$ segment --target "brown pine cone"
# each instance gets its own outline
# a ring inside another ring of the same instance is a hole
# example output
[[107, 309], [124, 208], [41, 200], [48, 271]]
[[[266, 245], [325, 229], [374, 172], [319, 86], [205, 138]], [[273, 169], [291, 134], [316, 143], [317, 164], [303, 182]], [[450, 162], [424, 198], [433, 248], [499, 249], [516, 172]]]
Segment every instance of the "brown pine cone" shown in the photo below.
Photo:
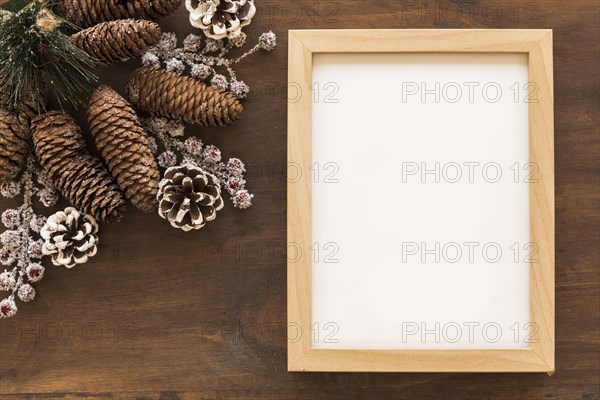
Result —
[[76, 46], [85, 51], [100, 62], [106, 65], [125, 61], [143, 54], [148, 48], [153, 46], [159, 42], [161, 34], [161, 30], [158, 24], [145, 20], [126, 19], [101, 23], [72, 35], [70, 39]]
[[182, 120], [188, 123], [206, 126], [226, 126], [239, 119], [243, 111], [243, 106], [232, 94], [212, 87], [208, 87], [203, 83], [192, 78], [159, 68], [144, 67], [136, 70], [130, 78], [127, 88], [129, 99], [137, 107], [151, 114], [176, 120]]
[[11, 113], [4, 109], [0, 109], [0, 181], [6, 181], [16, 178], [25, 164], [32, 145], [28, 127], [25, 122], [20, 120], [16, 114]]
[[87, 28], [100, 23], [110, 21], [129, 18], [146, 19], [153, 19], [170, 14], [180, 6], [183, 0], [59, 0], [58, 10], [64, 19], [81, 28]]
[[217, 212], [225, 206], [221, 196], [221, 189], [218, 178], [198, 167], [188, 164], [180, 166], [168, 168], [165, 173], [160, 183], [158, 196], [159, 204], [159, 215], [171, 223], [173, 227], [187, 231], [200, 229], [209, 221], [215, 220]]
[[5, 110], [9, 111], [17, 115], [21, 123], [29, 129], [29, 126], [32, 118], [40, 114], [42, 110], [46, 107], [47, 99], [45, 96], [37, 97], [31, 95], [26, 97], [26, 101], [20, 103], [15, 106], [7, 104], [9, 101], [5, 93], [0, 92], [0, 102]]
[[135, 207], [146, 212], [157, 212], [157, 196], [160, 174], [155, 158], [150, 149], [149, 143], [134, 111], [126, 100], [112, 89], [106, 86], [100, 86], [92, 95], [87, 113], [90, 130], [95, 139], [96, 144], [118, 186]]
[[77, 209], [105, 222], [117, 222], [122, 219], [125, 209], [125, 201], [122, 194], [112, 180], [108, 172], [99, 160], [88, 153], [79, 127], [71, 116], [57, 111], [52, 111], [32, 119], [31, 130], [35, 152], [43, 168], [59, 192]]

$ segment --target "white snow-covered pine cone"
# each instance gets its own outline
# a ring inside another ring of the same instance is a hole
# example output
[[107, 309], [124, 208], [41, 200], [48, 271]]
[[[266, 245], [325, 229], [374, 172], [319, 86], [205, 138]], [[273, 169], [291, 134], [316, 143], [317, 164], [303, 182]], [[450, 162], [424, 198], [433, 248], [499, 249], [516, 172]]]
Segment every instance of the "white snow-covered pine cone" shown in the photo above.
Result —
[[173, 227], [187, 231], [200, 229], [208, 222], [214, 220], [218, 211], [222, 209], [224, 204], [221, 194], [221, 188], [218, 178], [198, 167], [190, 164], [185, 164], [180, 166], [168, 168], [159, 184], [158, 200], [159, 204], [159, 215], [171, 223]]
[[58, 266], [62, 265], [68, 268], [87, 262], [90, 257], [94, 256], [97, 252], [98, 236], [98, 224], [92, 216], [80, 212], [71, 206], [62, 211], [57, 212], [49, 217], [46, 222], [40, 233], [41, 237], [45, 240], [42, 246], [42, 253], [51, 257], [53, 264]]
[[185, 5], [190, 14], [189, 20], [191, 25], [202, 30], [207, 37], [215, 39], [229, 38], [230, 39], [236, 38], [242, 34], [242, 28], [250, 23], [256, 12], [256, 8], [253, 0], [200, 0], [196, 8], [192, 7], [192, 0], [186, 0]]

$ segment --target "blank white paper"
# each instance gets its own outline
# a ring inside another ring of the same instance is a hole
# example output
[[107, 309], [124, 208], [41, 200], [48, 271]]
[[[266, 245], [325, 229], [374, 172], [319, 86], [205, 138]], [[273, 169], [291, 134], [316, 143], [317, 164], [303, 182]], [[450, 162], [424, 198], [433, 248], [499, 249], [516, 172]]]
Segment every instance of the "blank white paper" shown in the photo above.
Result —
[[535, 167], [528, 164], [529, 143], [528, 106], [528, 82], [527, 55], [515, 54], [461, 54], [315, 54], [313, 63], [312, 176], [312, 340], [315, 348], [525, 348], [536, 336], [529, 337], [529, 261], [535, 260], [535, 249], [529, 245], [529, 180], [535, 179]]

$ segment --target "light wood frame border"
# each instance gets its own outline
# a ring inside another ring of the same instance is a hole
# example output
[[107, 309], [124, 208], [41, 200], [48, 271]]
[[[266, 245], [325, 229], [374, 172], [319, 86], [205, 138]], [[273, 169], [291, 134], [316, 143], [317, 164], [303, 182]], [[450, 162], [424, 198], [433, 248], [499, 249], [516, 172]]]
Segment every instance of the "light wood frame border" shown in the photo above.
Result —
[[553, 372], [555, 363], [554, 290], [554, 151], [552, 30], [289, 30], [289, 66], [290, 98], [296, 99], [288, 104], [288, 165], [294, 165], [308, 172], [311, 162], [312, 99], [310, 95], [312, 82], [312, 57], [314, 53], [431, 53], [435, 52], [458, 53], [528, 53], [529, 82], [537, 84], [539, 102], [529, 104], [530, 142], [530, 161], [539, 167], [538, 182], [530, 184], [530, 240], [539, 246], [539, 262], [530, 264], [530, 321], [538, 326], [537, 342], [524, 349], [463, 350], [413, 349], [376, 350], [368, 349], [316, 349], [311, 347], [311, 257], [288, 254], [300, 250], [308, 254], [311, 238], [311, 184], [310, 173], [302, 173], [299, 179], [288, 179], [287, 218], [288, 243], [287, 288], [288, 312], [288, 371], [295, 371], [497, 372]]

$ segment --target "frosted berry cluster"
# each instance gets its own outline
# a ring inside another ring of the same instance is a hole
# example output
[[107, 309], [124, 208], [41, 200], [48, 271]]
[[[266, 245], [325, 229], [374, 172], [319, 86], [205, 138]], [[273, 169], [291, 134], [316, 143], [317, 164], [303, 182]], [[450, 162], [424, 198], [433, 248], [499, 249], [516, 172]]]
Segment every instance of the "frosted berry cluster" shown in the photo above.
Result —
[[[176, 35], [171, 32], [163, 33], [160, 42], [146, 52], [142, 58], [142, 65], [157, 68], [161, 67], [181, 75], [188, 70], [190, 76], [201, 81], [205, 81], [214, 87], [224, 91], [228, 90], [239, 99], [243, 99], [247, 97], [250, 91], [249, 87], [244, 81], [238, 80], [233, 66], [257, 51], [272, 51], [276, 46], [276, 35], [270, 31], [261, 34], [256, 44], [250, 49], [236, 58], [227, 58], [229, 52], [234, 49], [243, 47], [247, 40], [247, 36], [243, 31], [239, 36], [229, 39], [225, 38], [217, 40], [210, 38], [203, 38], [194, 34], [189, 34], [183, 41], [181, 47], [177, 47], [178, 43]], [[218, 68], [226, 71], [229, 76], [228, 78], [222, 73], [217, 72]]]
[[[0, 291], [8, 292], [8, 296], [0, 300], [0, 318], [7, 318], [16, 314], [18, 307], [16, 302], [17, 298], [23, 302], [29, 302], [35, 298], [36, 292], [32, 284], [42, 279], [45, 270], [40, 261], [43, 256], [43, 242], [40, 238], [40, 232], [46, 222], [45, 216], [34, 213], [32, 206], [35, 195], [43, 206], [49, 207], [55, 205], [58, 200], [58, 195], [44, 173], [36, 169], [31, 155], [19, 180], [0, 183], [0, 194], [8, 199], [23, 194], [23, 204], [17, 208], [9, 208], [3, 211], [0, 217], [3, 230], [0, 236], [0, 263], [3, 267], [0, 271]], [[33, 175], [37, 176], [37, 185], [34, 181]]]

